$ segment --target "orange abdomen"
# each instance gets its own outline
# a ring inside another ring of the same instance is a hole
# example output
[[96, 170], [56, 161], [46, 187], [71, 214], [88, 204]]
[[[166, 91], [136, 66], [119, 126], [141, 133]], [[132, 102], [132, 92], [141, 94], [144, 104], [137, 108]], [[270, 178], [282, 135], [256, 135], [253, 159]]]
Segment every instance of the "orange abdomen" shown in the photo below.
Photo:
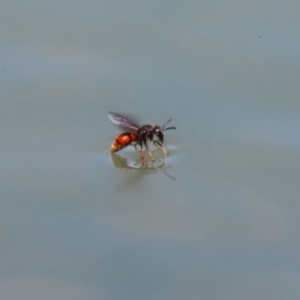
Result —
[[136, 141], [137, 137], [137, 135], [133, 132], [127, 132], [122, 134], [121, 134], [116, 138], [111, 147], [111, 152], [113, 153], [118, 151], [129, 145], [134, 141]]

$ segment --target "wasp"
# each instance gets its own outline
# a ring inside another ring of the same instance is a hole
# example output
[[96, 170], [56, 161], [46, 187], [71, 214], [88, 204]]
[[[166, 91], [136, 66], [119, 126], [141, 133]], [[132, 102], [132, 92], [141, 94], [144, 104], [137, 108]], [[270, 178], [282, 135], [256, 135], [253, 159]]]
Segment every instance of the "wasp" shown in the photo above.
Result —
[[164, 136], [163, 131], [177, 128], [173, 126], [171, 127], [166, 127], [172, 120], [167, 121], [163, 126], [155, 125], [144, 125], [140, 127], [126, 117], [111, 112], [108, 113], [108, 117], [112, 123], [120, 127], [129, 131], [123, 133], [117, 136], [111, 146], [111, 153], [114, 153], [130, 145], [134, 147], [139, 153], [142, 164], [144, 164], [145, 157], [143, 149], [145, 148], [153, 163], [155, 160], [152, 153], [148, 147], [148, 140], [166, 155], [170, 154], [164, 149], [163, 141], [164, 143]]

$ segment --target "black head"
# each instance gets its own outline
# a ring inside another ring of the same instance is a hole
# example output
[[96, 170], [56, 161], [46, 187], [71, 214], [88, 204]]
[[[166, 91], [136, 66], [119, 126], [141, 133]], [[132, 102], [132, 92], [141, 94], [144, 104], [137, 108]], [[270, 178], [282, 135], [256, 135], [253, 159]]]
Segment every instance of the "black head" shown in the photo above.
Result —
[[164, 136], [163, 135], [163, 128], [157, 125], [155, 126], [154, 127], [154, 134], [158, 137], [159, 141], [163, 143]]
[[168, 128], [164, 127], [173, 120], [171, 119], [165, 123], [162, 127], [157, 125], [155, 126], [154, 127], [154, 132], [155, 134], [158, 138], [161, 143], [163, 143], [164, 139], [163, 131], [171, 129], [176, 129], [176, 127], [172, 126], [174, 127], [166, 127]]

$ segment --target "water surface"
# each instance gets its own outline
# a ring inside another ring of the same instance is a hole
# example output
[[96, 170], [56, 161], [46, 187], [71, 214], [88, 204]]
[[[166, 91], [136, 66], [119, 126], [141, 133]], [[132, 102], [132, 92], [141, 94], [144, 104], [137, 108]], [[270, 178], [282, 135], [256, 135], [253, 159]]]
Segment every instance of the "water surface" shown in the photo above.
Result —
[[[1, 191], [0, 206], [0, 298], [8, 300], [21, 299], [190, 299], [297, 299], [300, 295], [299, 176], [300, 172], [299, 33], [299, 4], [292, 1], [253, 2], [227, 1], [198, 2], [194, 1], [139, 2], [135, 1], [92, 1], [83, 3], [32, 1], [24, 3], [2, 1], [0, 5], [0, 84]], [[125, 149], [112, 159], [108, 149], [118, 133], [106, 117], [109, 111], [136, 115], [142, 124], [164, 124], [170, 117], [178, 130], [165, 132], [166, 148], [171, 154], [165, 158], [156, 151], [157, 166], [137, 168], [138, 154], [132, 149]]]

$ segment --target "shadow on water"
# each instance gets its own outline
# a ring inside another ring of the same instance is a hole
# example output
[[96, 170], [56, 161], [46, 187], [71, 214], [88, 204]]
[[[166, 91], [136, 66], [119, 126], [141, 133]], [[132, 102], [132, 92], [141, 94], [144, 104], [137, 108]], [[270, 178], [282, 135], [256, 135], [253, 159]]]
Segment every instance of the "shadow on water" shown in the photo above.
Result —
[[142, 179], [144, 175], [156, 175], [163, 174], [173, 180], [177, 179], [171, 175], [166, 171], [171, 166], [165, 166], [165, 158], [158, 159], [154, 162], [146, 162], [143, 166], [139, 160], [131, 160], [122, 157], [116, 154], [111, 156], [111, 161], [115, 168], [124, 171], [129, 171], [131, 174], [131, 176], [126, 176], [126, 179], [123, 185], [127, 187], [138, 183], [138, 181]]

